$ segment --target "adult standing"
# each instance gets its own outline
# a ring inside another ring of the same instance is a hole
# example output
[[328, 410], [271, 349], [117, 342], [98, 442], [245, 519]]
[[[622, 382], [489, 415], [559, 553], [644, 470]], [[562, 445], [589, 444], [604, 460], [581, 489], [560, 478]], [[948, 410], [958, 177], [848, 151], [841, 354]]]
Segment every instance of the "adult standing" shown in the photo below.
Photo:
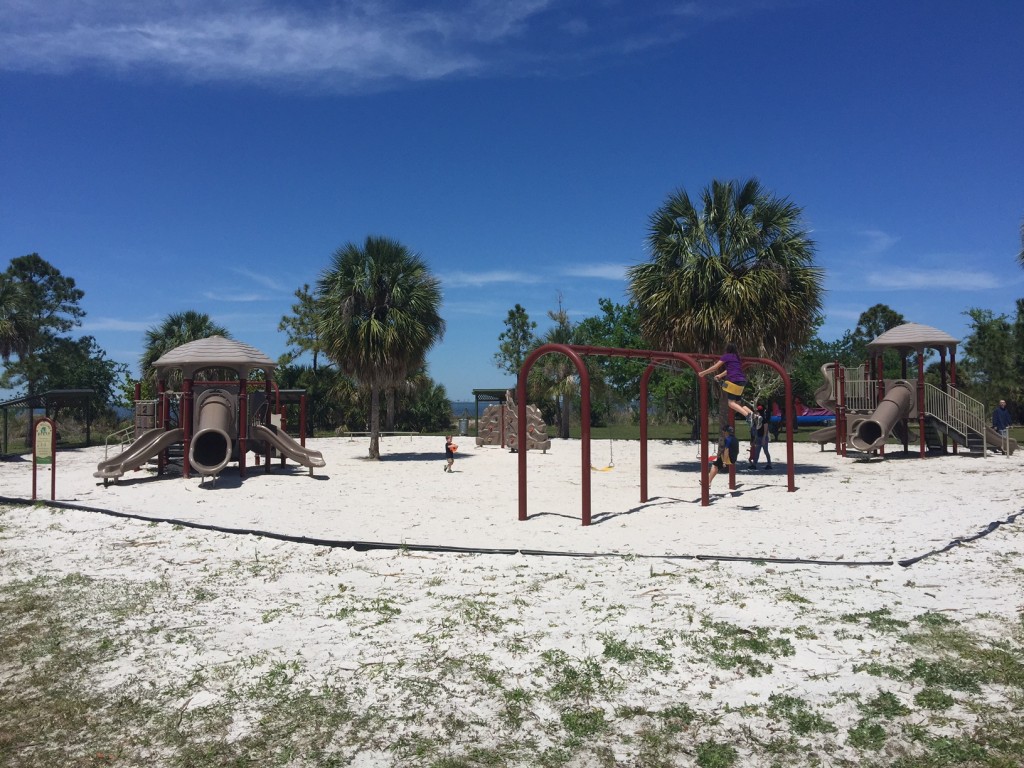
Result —
[[1012, 420], [1005, 399], [1001, 399], [997, 408], [993, 413], [992, 424], [994, 430], [1003, 438], [1007, 438]]

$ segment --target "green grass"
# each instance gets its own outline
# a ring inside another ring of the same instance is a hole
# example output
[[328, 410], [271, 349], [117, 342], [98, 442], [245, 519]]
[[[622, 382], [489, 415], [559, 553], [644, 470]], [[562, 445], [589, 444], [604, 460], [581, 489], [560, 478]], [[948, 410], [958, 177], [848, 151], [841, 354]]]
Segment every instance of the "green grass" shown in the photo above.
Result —
[[[124, 768], [330, 768], [352, 764], [358, 754], [379, 765], [415, 768], [606, 766], [729, 768], [744, 765], [934, 768], [1011, 768], [1024, 752], [1024, 622], [982, 617], [978, 623], [931, 612], [909, 617], [898, 605], [847, 614], [799, 599], [801, 588], [761, 584], [779, 618], [770, 625], [744, 623], [733, 595], [716, 580], [724, 567], [697, 566], [670, 579], [639, 564], [640, 582], [672, 588], [671, 621], [652, 627], [629, 619], [629, 605], [593, 597], [595, 633], [567, 626], [555, 616], [541, 628], [524, 620], [554, 596], [576, 595], [580, 577], [568, 569], [543, 580], [528, 570], [509, 584], [483, 576], [468, 590], [463, 579], [424, 572], [419, 603], [381, 579], [362, 581], [351, 571], [318, 594], [272, 592], [239, 630], [260, 639], [235, 658], [218, 654], [201, 622], [170, 620], [187, 610], [212, 611], [239, 590], [289, 581], [295, 574], [282, 559], [236, 559], [192, 582], [166, 575], [107, 578], [82, 574], [24, 576], [0, 582], [0, 765], [13, 768], [81, 768], [109, 765]], [[281, 624], [306, 621], [366, 650], [365, 656], [305, 657], [306, 645], [281, 645]], [[799, 656], [824, 650], [838, 682], [800, 672]], [[696, 607], [695, 593], [729, 601], [718, 616]], [[841, 649], [834, 633], [852, 629], [865, 636]], [[735, 685], [760, 676], [743, 701], [734, 700]], [[504, 588], [528, 598], [520, 604], [497, 600]], [[130, 661], [131, 674], [109, 674]], [[167, 666], [180, 674], [148, 675]], [[29, 566], [11, 563], [9, 574]]]

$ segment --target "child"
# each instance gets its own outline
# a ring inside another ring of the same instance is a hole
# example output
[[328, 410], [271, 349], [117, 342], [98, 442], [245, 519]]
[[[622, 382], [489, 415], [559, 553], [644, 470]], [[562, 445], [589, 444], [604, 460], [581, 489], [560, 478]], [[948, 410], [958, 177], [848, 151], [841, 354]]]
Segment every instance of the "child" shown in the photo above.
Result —
[[445, 448], [446, 464], [444, 468], [444, 472], [453, 472], [454, 457], [457, 446], [454, 444], [452, 435], [448, 434], [445, 439]]
[[722, 387], [726, 394], [729, 407], [744, 418], [750, 426], [752, 434], [758, 431], [760, 427], [759, 417], [753, 410], [742, 403], [741, 397], [747, 383], [742, 367], [742, 361], [737, 352], [736, 346], [730, 343], [726, 347], [725, 353], [710, 367], [697, 374], [702, 377], [724, 369], [714, 377], [719, 381], [726, 380]]
[[759, 420], [762, 422], [760, 428], [753, 433], [751, 437], [752, 441], [750, 459], [751, 468], [757, 470], [757, 463], [763, 448], [766, 464], [765, 469], [771, 471], [772, 467], [771, 459], [769, 451], [769, 445], [770, 437], [769, 426], [764, 417], [764, 405], [758, 404], [757, 409]]
[[719, 446], [719, 450], [718, 454], [710, 468], [709, 478], [708, 482], [709, 486], [717, 475], [719, 471], [728, 466], [734, 465], [738, 457], [739, 443], [733, 432], [733, 428], [727, 425], [722, 427], [722, 439]]

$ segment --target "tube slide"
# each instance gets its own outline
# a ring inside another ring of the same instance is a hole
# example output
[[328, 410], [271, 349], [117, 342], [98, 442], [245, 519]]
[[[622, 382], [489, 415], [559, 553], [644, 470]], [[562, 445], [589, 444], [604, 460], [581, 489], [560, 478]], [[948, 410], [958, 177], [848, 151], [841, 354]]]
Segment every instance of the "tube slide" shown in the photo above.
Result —
[[896, 424], [910, 413], [914, 400], [915, 391], [913, 386], [905, 380], [896, 380], [891, 386], [883, 399], [868, 418], [859, 421], [851, 427], [850, 443], [859, 451], [873, 451], [882, 447]]
[[155, 428], [146, 431], [123, 452], [98, 464], [94, 477], [102, 478], [105, 483], [111, 479], [115, 480], [128, 472], [136, 469], [168, 447], [183, 440], [183, 430], [179, 428], [168, 430], [161, 428]]
[[320, 452], [304, 447], [284, 432], [273, 426], [269, 427], [257, 424], [252, 428], [252, 439], [257, 440], [265, 440], [277, 449], [283, 456], [311, 469], [315, 467], [325, 467], [325, 462]]
[[189, 457], [190, 466], [201, 476], [214, 476], [220, 473], [231, 460], [235, 433], [235, 397], [221, 389], [211, 389], [201, 393], [196, 402], [196, 431], [190, 442]]
[[821, 366], [821, 371], [824, 381], [815, 392], [815, 399], [820, 407], [834, 412], [837, 410], [836, 389], [834, 373], [835, 362], [828, 362]]

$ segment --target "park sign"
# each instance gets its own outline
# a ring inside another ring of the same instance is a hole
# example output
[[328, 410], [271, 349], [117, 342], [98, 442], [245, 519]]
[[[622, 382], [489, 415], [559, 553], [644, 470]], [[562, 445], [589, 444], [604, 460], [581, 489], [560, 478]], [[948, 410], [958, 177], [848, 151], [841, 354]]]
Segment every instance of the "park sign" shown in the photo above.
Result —
[[55, 500], [55, 483], [56, 461], [55, 438], [56, 432], [54, 420], [44, 416], [36, 424], [34, 429], [33, 452], [32, 499], [37, 500], [37, 465], [49, 465], [51, 477], [51, 500]]

